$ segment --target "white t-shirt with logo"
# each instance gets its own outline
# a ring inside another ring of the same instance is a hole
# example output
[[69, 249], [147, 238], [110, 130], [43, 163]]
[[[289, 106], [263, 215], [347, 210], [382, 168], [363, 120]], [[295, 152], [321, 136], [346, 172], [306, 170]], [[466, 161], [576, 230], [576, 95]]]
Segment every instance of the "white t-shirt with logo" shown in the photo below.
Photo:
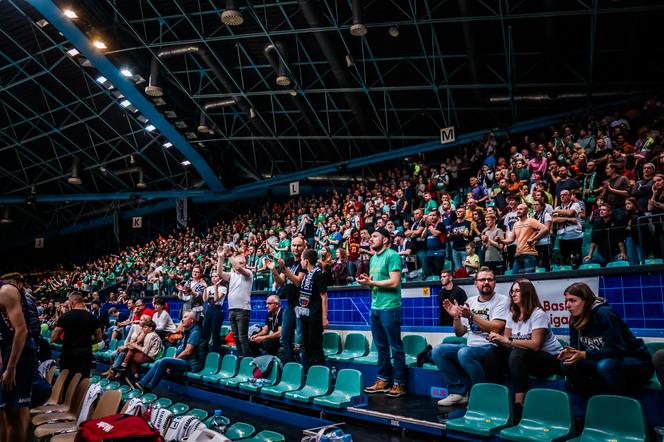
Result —
[[549, 321], [545, 312], [541, 308], [536, 308], [532, 313], [530, 317], [527, 321], [522, 321], [514, 322], [510, 313], [505, 327], [511, 329], [511, 335], [514, 340], [532, 340], [533, 330], [540, 329], [547, 329], [544, 342], [542, 346], [541, 351], [557, 356], [563, 348], [551, 331]]
[[[497, 320], [507, 321], [509, 314], [509, 300], [505, 295], [495, 294], [488, 302], [481, 302], [478, 296], [470, 297], [467, 302], [472, 313], [488, 321]], [[479, 329], [476, 323], [471, 324], [467, 318], [462, 318], [462, 324], [467, 328], [467, 346], [481, 346], [491, 344], [486, 339], [489, 333]]]
[[230, 274], [228, 294], [228, 309], [234, 309], [251, 310], [251, 291], [253, 283], [253, 274], [249, 271], [249, 276], [246, 277], [240, 273], [233, 271]]

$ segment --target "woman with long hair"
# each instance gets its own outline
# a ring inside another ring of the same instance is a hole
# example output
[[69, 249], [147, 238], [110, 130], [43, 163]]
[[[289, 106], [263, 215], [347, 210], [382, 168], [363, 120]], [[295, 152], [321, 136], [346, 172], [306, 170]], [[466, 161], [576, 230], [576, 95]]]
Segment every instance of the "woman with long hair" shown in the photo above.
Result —
[[510, 312], [503, 333], [490, 332], [487, 339], [497, 346], [491, 350], [485, 361], [485, 371], [492, 382], [500, 383], [504, 372], [507, 367], [515, 391], [515, 409], [517, 413], [522, 409], [526, 392], [529, 387], [529, 376], [547, 377], [560, 372], [560, 364], [557, 358], [562, 348], [551, 330], [548, 317], [543, 308], [534, 286], [528, 279], [518, 279], [512, 285], [510, 291]]
[[636, 338], [622, 318], [608, 305], [604, 299], [596, 296], [587, 284], [579, 282], [571, 285], [564, 292], [566, 309], [570, 312], [570, 346], [563, 348], [559, 356], [570, 387], [582, 393], [593, 393], [604, 390], [620, 393], [636, 388], [648, 382], [654, 371], [650, 355], [642, 339]]

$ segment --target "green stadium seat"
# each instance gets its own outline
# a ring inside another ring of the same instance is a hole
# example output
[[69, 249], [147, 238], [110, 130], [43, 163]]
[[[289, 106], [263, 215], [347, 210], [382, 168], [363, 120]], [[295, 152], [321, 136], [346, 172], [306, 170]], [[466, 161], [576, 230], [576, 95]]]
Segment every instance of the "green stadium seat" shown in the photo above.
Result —
[[628, 261], [618, 260], [620, 261], [615, 261], [609, 262], [606, 266], [606, 268], [628, 267], [629, 267], [629, 263]]
[[466, 433], [488, 437], [496, 435], [503, 429], [512, 425], [512, 400], [508, 388], [502, 385], [487, 383], [477, 383], [471, 389], [468, 407], [464, 417], [448, 420], [446, 424], [446, 429]]
[[223, 378], [219, 379], [219, 383], [226, 386], [231, 387], [237, 387], [241, 383], [249, 381], [249, 379], [253, 378], [253, 366], [251, 363], [254, 359], [251, 357], [244, 357], [241, 361], [239, 371], [235, 376], [228, 378]]
[[160, 398], [154, 401], [153, 404], [153, 408], [169, 408], [172, 404], [172, 400], [164, 397], [165, 398]]
[[330, 370], [328, 367], [315, 365], [309, 369], [305, 385], [301, 390], [288, 392], [284, 393], [285, 398], [301, 402], [310, 403], [316, 397], [327, 395], [330, 389]]
[[241, 422], [237, 422], [227, 428], [226, 433], [223, 435], [233, 441], [238, 440], [244, 440], [244, 439], [252, 436], [256, 431], [254, 426], [246, 423]]
[[[226, 416], [221, 415], [220, 418], [221, 424], [227, 427], [230, 425], [230, 419]], [[213, 421], [216, 417], [213, 415], [203, 421], [203, 422], [207, 427], [211, 426]]]
[[104, 360], [106, 359], [110, 359], [110, 357], [111, 353], [117, 349], [118, 345], [118, 340], [116, 339], [111, 339], [107, 350], [101, 351], [95, 353], [95, 358]]
[[429, 276], [424, 280], [429, 281], [437, 281], [441, 278], [440, 277], [436, 275], [433, 275]]
[[290, 362], [285, 365], [282, 372], [281, 381], [276, 385], [263, 387], [261, 391], [262, 393], [278, 397], [283, 397], [286, 392], [299, 390], [303, 385], [304, 380], [303, 371], [303, 366], [298, 363]]
[[231, 378], [237, 374], [238, 366], [238, 358], [236, 355], [226, 354], [222, 360], [221, 367], [219, 371], [215, 374], [203, 375], [202, 380], [207, 382], [218, 383], [220, 379]]
[[203, 421], [207, 418], [209, 414], [208, 412], [204, 410], [199, 408], [195, 408], [188, 411], [186, 414], [197, 418], [202, 421]]
[[191, 372], [186, 372], [185, 376], [190, 379], [200, 380], [203, 376], [216, 374], [219, 370], [220, 355], [214, 352], [210, 352], [207, 356], [205, 361], [205, 365], [201, 371], [195, 373]]
[[242, 442], [285, 442], [286, 440], [282, 434], [271, 431], [262, 431], [253, 437], [245, 439], [242, 439]]
[[132, 387], [131, 387], [128, 385], [121, 385], [119, 388], [119, 390], [123, 396], [129, 392], [130, 391], [132, 391]]
[[546, 268], [540, 267], [536, 267], [535, 272], [536, 273], [545, 273], [547, 272]]
[[587, 263], [580, 266], [579, 265], [579, 270], [596, 269], [597, 269], [601, 268], [600, 264], [594, 263]]
[[94, 384], [100, 382], [101, 378], [101, 376], [97, 375], [95, 375], [90, 378], [90, 384]]
[[444, 270], [452, 270], [452, 261], [449, 260], [445, 260], [444, 266]]
[[[269, 374], [270, 385], [274, 385], [278, 384], [279, 380], [280, 372], [280, 365], [278, 361], [272, 361], [272, 367]], [[261, 391], [262, 386], [249, 382], [243, 382], [238, 385], [240, 389], [253, 392], [257, 392]]]
[[573, 269], [571, 265], [562, 265], [558, 266], [552, 266], [552, 271], [555, 272], [568, 271], [572, 271]]
[[438, 371], [438, 367], [434, 364], [429, 362], [427, 362], [423, 364], [422, 368], [428, 370], [434, 371]]
[[139, 389], [134, 389], [127, 392], [128, 393], [122, 395], [122, 399], [123, 401], [127, 401], [135, 398], [139, 398], [142, 396], [143, 392]]
[[406, 362], [406, 366], [413, 366], [417, 364], [417, 355], [424, 351], [427, 345], [427, 341], [425, 337], [420, 335], [405, 335], [403, 338], [403, 344]]
[[377, 349], [375, 345], [375, 341], [372, 341], [370, 351], [366, 356], [356, 357], [358, 358], [353, 358], [353, 363], [365, 365], [378, 365], [378, 354]]
[[119, 390], [121, 385], [119, 381], [112, 381], [105, 385], [104, 385], [102, 389], [105, 391], [114, 390]]
[[562, 441], [574, 434], [574, 420], [569, 396], [565, 392], [548, 389], [531, 389], [526, 395], [522, 418], [517, 426], [504, 429], [500, 432], [500, 438], [519, 442], [534, 441]]
[[584, 429], [580, 436], [570, 440], [575, 442], [626, 441], [647, 441], [647, 430], [641, 406], [637, 400], [621, 396], [607, 395], [597, 395], [590, 398], [587, 405]]
[[339, 354], [332, 355], [328, 356], [328, 359], [336, 361], [340, 361], [351, 362], [356, 357], [366, 356], [368, 348], [368, 343], [365, 335], [358, 333], [351, 333], [346, 336], [344, 346], [344, 350]]
[[[176, 347], [169, 347], [163, 355], [163, 357], [167, 358], [171, 358], [175, 357]], [[146, 367], [150, 368], [155, 364], [153, 363], [148, 363], [150, 364], [145, 364]]]
[[505, 276], [511, 276], [513, 273], [514, 272], [510, 269], [508, 269], [503, 272], [504, 277]]
[[228, 334], [230, 331], [230, 326], [222, 326], [220, 330], [220, 336], [223, 338], [225, 338]]
[[459, 344], [466, 345], [467, 341], [467, 338], [462, 336], [460, 337], [452, 335], [453, 336], [447, 336], [443, 339], [442, 343], [449, 344]]
[[174, 416], [184, 415], [188, 412], [190, 407], [187, 404], [178, 402], [179, 403], [172, 404], [169, 408], [168, 406], [168, 410], [172, 412]]
[[[140, 397], [140, 398], [143, 404], [148, 405], [153, 403], [158, 400], [156, 394], [152, 393], [147, 393], [141, 396]], [[169, 404], [165, 406], [170, 406], [170, 401]]]
[[334, 408], [345, 408], [351, 405], [353, 397], [361, 396], [363, 385], [363, 377], [360, 371], [352, 369], [341, 369], [338, 374], [333, 392], [328, 395], [314, 398], [313, 403], [317, 405]]
[[664, 260], [659, 258], [649, 258], [651, 259], [646, 259], [644, 262], [645, 265], [659, 265], [664, 264]]
[[335, 332], [324, 332], [323, 335], [323, 347], [324, 353], [326, 357], [330, 355], [338, 354], [341, 350], [341, 339], [339, 334]]
[[99, 381], [100, 386], [103, 388], [111, 382], [110, 379], [106, 378], [104, 378]]

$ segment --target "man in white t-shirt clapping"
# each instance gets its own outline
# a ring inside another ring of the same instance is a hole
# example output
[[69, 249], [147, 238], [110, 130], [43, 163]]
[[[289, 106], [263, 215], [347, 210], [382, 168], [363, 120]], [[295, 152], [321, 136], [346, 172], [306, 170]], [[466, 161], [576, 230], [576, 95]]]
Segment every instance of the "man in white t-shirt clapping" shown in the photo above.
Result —
[[223, 248], [220, 246], [218, 250], [218, 258], [217, 273], [223, 281], [229, 281], [228, 294], [228, 306], [230, 326], [237, 345], [237, 350], [240, 357], [251, 356], [251, 351], [248, 333], [251, 309], [251, 302], [250, 302], [253, 279], [253, 275], [251, 271], [247, 269], [247, 264], [245, 256], [239, 255], [231, 257], [231, 272], [223, 272]]
[[432, 358], [443, 374], [444, 384], [448, 391], [448, 396], [437, 403], [442, 406], [464, 405], [468, 400], [468, 393], [472, 385], [476, 383], [484, 382], [485, 378], [483, 363], [486, 356], [495, 344], [490, 343], [486, 339], [490, 332], [502, 333], [509, 313], [509, 301], [507, 297], [495, 293], [495, 276], [493, 271], [487, 267], [481, 267], [475, 277], [475, 285], [479, 292], [478, 296], [470, 297], [464, 306], [445, 300], [443, 306], [453, 319], [453, 325], [456, 336], [462, 336], [467, 334], [467, 344], [440, 344], [433, 349]]

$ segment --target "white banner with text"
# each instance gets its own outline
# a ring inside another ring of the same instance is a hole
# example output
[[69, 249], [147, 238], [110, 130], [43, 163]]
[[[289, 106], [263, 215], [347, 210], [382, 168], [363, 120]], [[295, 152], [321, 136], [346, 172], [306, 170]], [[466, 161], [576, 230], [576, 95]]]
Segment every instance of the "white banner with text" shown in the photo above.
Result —
[[[582, 278], [574, 278], [539, 280], [532, 280], [545, 311], [549, 316], [551, 326], [555, 328], [567, 327], [569, 323], [569, 313], [566, 311], [564, 303], [564, 290], [570, 285], [577, 282], [583, 282], [589, 285], [589, 286], [596, 295], [599, 291], [599, 277], [586, 277]], [[432, 292], [430, 287], [420, 287], [416, 288], [406, 288], [402, 290], [402, 298], [409, 298], [430, 297]], [[496, 293], [508, 296], [513, 281], [509, 282], [499, 282], [496, 286]], [[469, 297], [475, 296], [479, 293], [473, 284], [459, 284]]]

